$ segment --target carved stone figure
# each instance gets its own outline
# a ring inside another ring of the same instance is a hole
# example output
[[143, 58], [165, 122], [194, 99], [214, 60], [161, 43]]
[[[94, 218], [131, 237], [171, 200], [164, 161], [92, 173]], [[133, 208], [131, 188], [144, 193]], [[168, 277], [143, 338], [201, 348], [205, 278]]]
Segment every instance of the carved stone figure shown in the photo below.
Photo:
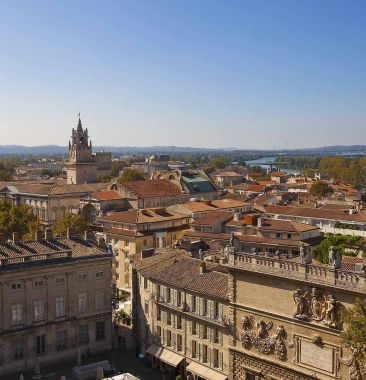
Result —
[[325, 324], [332, 327], [336, 327], [336, 301], [333, 295], [329, 295], [327, 298], [326, 304], [327, 304], [325, 312], [325, 317], [324, 324]]
[[279, 359], [283, 361], [287, 359], [287, 349], [284, 340], [286, 337], [286, 333], [284, 327], [280, 324], [277, 328], [276, 332], [275, 343], [275, 348], [274, 346], [275, 353]]
[[312, 288], [311, 293], [311, 299], [310, 303], [311, 311], [311, 315], [312, 319], [316, 321], [320, 321], [324, 318], [325, 312], [325, 298], [321, 294], [318, 288]]
[[230, 237], [229, 243], [230, 247], [235, 248], [235, 238], [236, 240], [235, 235], [233, 232]]
[[335, 254], [333, 246], [332, 245], [329, 249], [328, 256], [328, 263], [329, 267], [334, 268], [335, 266]]
[[312, 259], [313, 255], [311, 247], [307, 247], [305, 255], [305, 263], [309, 265], [310, 264], [312, 263]]
[[245, 349], [249, 349], [253, 347], [261, 353], [266, 355], [273, 354], [277, 356], [281, 360], [287, 360], [287, 350], [285, 342], [286, 333], [284, 327], [280, 325], [276, 330], [276, 334], [271, 337], [269, 335], [269, 330], [271, 330], [273, 326], [273, 322], [266, 322], [262, 320], [257, 320], [252, 316], [250, 317], [246, 316], [242, 318], [242, 330], [240, 336], [242, 345]]
[[306, 312], [305, 295], [303, 291], [300, 289], [298, 289], [293, 292], [293, 297], [296, 307], [295, 305], [294, 315], [293, 313], [294, 318], [303, 319], [307, 319], [308, 317], [307, 313]]
[[299, 250], [300, 262], [303, 264], [305, 264], [306, 260], [305, 262], [305, 251], [303, 242], [301, 242], [300, 245]]
[[349, 366], [349, 379], [352, 380], [366, 380], [366, 368], [364, 364], [360, 362], [357, 358], [357, 350], [355, 349], [351, 349], [351, 357], [347, 359], [341, 358], [339, 359], [340, 363], [344, 364], [348, 366]]
[[293, 297], [295, 305], [295, 309], [293, 315], [294, 318], [318, 322], [322, 322], [329, 327], [340, 328], [340, 322], [338, 318], [340, 303], [335, 300], [334, 296], [328, 295], [326, 298], [319, 289], [314, 287], [309, 291], [303, 291], [302, 289], [298, 289], [293, 292]]

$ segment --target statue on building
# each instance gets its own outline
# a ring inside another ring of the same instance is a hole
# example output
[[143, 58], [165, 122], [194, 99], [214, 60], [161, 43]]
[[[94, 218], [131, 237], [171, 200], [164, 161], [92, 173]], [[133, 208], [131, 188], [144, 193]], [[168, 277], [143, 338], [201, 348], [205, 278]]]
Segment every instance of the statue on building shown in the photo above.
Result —
[[300, 262], [303, 264], [305, 264], [305, 251], [304, 244], [302, 241], [300, 244], [299, 250]]
[[366, 365], [361, 362], [358, 358], [358, 351], [352, 347], [351, 352], [351, 357], [346, 359], [344, 358], [340, 358], [339, 361], [340, 363], [344, 364], [349, 367], [349, 379], [352, 380], [366, 380]]
[[333, 295], [329, 295], [327, 298], [326, 302], [326, 306], [324, 324], [331, 327], [336, 327], [336, 301]]
[[303, 320], [308, 318], [308, 316], [306, 312], [306, 304], [305, 293], [300, 289], [298, 289], [293, 292], [293, 297], [295, 304], [295, 308], [294, 315], [293, 313], [294, 318], [301, 319]]

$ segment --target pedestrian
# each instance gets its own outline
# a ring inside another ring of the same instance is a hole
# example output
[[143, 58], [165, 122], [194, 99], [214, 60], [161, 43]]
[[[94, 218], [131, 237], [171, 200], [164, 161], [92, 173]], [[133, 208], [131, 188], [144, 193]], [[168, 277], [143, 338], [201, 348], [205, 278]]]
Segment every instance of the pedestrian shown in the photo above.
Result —
[[122, 339], [121, 335], [118, 335], [118, 346], [120, 350], [122, 347]]

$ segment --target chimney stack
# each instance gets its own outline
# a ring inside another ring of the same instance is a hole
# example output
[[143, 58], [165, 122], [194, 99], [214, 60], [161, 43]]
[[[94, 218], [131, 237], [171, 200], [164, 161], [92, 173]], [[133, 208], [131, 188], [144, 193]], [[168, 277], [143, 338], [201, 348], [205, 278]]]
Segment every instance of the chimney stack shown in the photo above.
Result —
[[13, 243], [17, 243], [15, 242], [19, 241], [19, 233], [17, 232], [13, 232], [13, 236], [12, 234], [13, 238]]
[[206, 272], [206, 265], [205, 261], [203, 261], [200, 263], [199, 272], [201, 274], [202, 274]]
[[70, 228], [67, 228], [66, 238], [67, 237], [69, 239], [71, 235], [70, 232]]
[[51, 240], [53, 238], [52, 229], [50, 228], [46, 228], [45, 231], [45, 240]]

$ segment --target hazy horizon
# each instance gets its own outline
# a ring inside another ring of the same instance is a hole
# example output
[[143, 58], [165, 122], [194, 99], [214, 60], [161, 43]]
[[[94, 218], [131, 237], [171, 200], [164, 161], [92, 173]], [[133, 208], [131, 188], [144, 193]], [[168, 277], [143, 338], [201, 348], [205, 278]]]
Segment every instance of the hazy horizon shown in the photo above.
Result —
[[21, 145], [28, 146], [51, 145], [66, 146], [72, 129], [77, 126], [77, 112], [81, 112], [82, 125], [88, 128], [94, 146], [162, 146], [252, 149], [290, 149], [342, 145], [365, 145], [366, 95], [366, 3], [337, 1], [227, 1], [204, 0], [198, 1], [93, 1], [33, 2], [13, 0], [1, 2], [0, 42], [0, 76], [2, 109], [0, 116], [1, 145]]

